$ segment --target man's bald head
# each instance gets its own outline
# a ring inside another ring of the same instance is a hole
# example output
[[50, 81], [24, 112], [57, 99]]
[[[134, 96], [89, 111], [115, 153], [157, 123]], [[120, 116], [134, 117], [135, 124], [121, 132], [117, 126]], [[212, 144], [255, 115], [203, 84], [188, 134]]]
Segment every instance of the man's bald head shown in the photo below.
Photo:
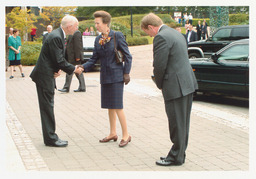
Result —
[[76, 17], [70, 15], [66, 15], [65, 18], [64, 16], [61, 22], [61, 26], [63, 30], [64, 30], [66, 35], [73, 35], [76, 30], [78, 30], [78, 25], [79, 23]]
[[72, 25], [76, 23], [78, 23], [78, 21], [76, 17], [69, 15], [65, 15], [67, 16], [64, 16], [61, 22], [62, 27], [66, 28], [67, 26]]

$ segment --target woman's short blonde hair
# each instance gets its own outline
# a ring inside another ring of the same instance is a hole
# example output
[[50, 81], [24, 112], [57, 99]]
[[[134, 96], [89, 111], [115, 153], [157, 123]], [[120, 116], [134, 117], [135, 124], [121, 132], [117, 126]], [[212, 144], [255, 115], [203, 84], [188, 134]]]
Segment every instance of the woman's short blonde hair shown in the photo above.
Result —
[[149, 13], [148, 15], [144, 16], [142, 20], [141, 21], [141, 29], [148, 29], [148, 25], [151, 25], [157, 27], [162, 25], [163, 23], [163, 21], [158, 16], [153, 13]]
[[101, 17], [102, 19], [102, 21], [103, 23], [108, 25], [108, 27], [110, 27], [111, 21], [111, 16], [108, 12], [104, 11], [97, 11], [93, 13], [95, 19], [96, 18]]

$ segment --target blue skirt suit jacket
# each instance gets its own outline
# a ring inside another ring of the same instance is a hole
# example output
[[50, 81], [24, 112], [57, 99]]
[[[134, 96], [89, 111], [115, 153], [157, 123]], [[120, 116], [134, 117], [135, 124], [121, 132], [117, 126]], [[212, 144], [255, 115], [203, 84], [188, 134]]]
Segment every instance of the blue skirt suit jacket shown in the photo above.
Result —
[[94, 49], [92, 58], [83, 65], [85, 72], [88, 72], [93, 67], [97, 60], [100, 60], [101, 66], [100, 74], [101, 92], [101, 96], [102, 108], [109, 108], [118, 109], [123, 108], [122, 99], [123, 101], [123, 75], [130, 73], [132, 61], [132, 57], [129, 51], [127, 43], [124, 36], [121, 32], [115, 32], [116, 48], [122, 52], [124, 56], [125, 62], [118, 64], [116, 62], [116, 58], [114, 48], [114, 31], [110, 29], [109, 36], [112, 39], [104, 45], [100, 45], [99, 42], [101, 35], [97, 36], [94, 43]]

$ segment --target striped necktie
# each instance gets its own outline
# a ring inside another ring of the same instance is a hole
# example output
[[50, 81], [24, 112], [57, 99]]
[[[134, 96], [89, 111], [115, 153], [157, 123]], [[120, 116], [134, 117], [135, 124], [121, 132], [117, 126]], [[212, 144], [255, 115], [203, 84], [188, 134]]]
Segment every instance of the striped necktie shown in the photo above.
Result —
[[66, 50], [67, 43], [67, 39], [65, 37], [64, 41], [65, 39], [65, 46], [64, 46]]

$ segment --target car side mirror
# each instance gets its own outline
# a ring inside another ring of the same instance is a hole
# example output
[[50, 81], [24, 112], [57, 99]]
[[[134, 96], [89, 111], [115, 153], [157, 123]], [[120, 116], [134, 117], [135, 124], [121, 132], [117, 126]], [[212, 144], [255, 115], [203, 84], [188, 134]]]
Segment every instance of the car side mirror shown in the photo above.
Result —
[[215, 53], [214, 52], [211, 56], [211, 60], [212, 59], [214, 63], [219, 64], [218, 59], [218, 55]]
[[210, 37], [206, 40], [208, 41], [212, 41], [212, 37]]

